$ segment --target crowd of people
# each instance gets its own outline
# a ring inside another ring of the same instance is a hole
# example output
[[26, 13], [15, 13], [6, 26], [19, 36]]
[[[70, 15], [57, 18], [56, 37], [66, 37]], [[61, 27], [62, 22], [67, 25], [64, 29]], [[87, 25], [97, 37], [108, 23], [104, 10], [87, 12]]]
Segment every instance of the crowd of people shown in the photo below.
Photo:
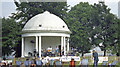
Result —
[[[15, 61], [15, 64], [12, 64], [12, 62], [0, 62], [0, 67], [12, 67], [14, 65], [18, 67], [62, 67], [63, 66], [63, 62], [61, 58], [60, 57], [57, 59], [50, 59], [50, 57], [48, 56], [46, 57], [39, 58], [35, 57], [37, 58], [33, 57], [35, 58], [31, 60], [30, 58], [25, 59], [27, 60], [23, 59], [25, 60], [19, 58], [19, 59]], [[88, 58], [87, 60], [85, 56], [84, 55], [82, 59], [79, 63], [79, 67], [88, 67], [88, 62], [89, 64]], [[98, 61], [99, 61], [98, 57], [98, 53], [94, 50], [93, 51], [93, 56], [94, 60], [93, 67], [98, 67]], [[73, 57], [72, 59], [71, 57], [71, 61], [69, 61], [69, 67], [76, 67], [76, 62]], [[118, 63], [116, 62], [118, 61], [114, 61], [114, 63], [113, 64], [114, 64]], [[50, 50], [52, 50], [50, 47], [49, 50], [51, 52]], [[108, 66], [111, 66], [112, 64], [110, 65]]]
[[8, 62], [10, 63], [6, 62], [1, 62], [0, 60], [0, 67], [12, 67], [12, 62]]
[[13, 66], [12, 63], [11, 63], [5, 62], [7, 63], [3, 62], [5, 63], [1, 62], [0, 63], [0, 67], [10, 67], [14, 66], [19, 67], [52, 67], [50, 66], [58, 67], [62, 67], [62, 61], [59, 59], [54, 59], [56, 60], [51, 59], [51, 60], [45, 58], [39, 59], [41, 58], [36, 58], [34, 59], [30, 60], [32, 59], [27, 59], [23, 61], [20, 59], [19, 58], [16, 62], [15, 60], [15, 64]]
[[[14, 66], [19, 67], [62, 67], [63, 65], [63, 63], [61, 59], [60, 58], [58, 59], [49, 59], [45, 58], [39, 59], [41, 58], [37, 58], [30, 60], [31, 59], [27, 59], [23, 61], [20, 60], [22, 59], [17, 59], [19, 60], [15, 61], [15, 65], [12, 65], [12, 63], [0, 63], [1, 66], [0, 67], [10, 67]], [[76, 67], [76, 62], [72, 57], [71, 61], [70, 61], [68, 66], [71, 67]], [[81, 64], [84, 65], [89, 65], [85, 63], [83, 63], [87, 61], [83, 61], [86, 59], [84, 58], [85, 59], [81, 62], [80, 61], [80, 66]], [[87, 63], [88, 63], [89, 62], [87, 62]]]
[[[45, 56], [54, 57], [64, 55], [64, 50], [60, 50], [57, 45], [56, 48], [52, 48], [50, 45], [50, 47], [46, 48], [48, 49], [42, 48], [41, 53], [42, 57], [47, 57]], [[71, 48], [71, 52], [66, 54], [68, 55], [66, 56], [79, 56], [79, 53], [77, 53], [77, 49], [76, 49], [72, 47]], [[64, 48], [63, 47], [63, 49], [64, 49]]]
[[[41, 56], [44, 57], [49, 56], [50, 57], [54, 57], [63, 56], [64, 54], [64, 47], [62, 51], [60, 47], [59, 49], [57, 45], [55, 48], [53, 48], [50, 46], [47, 48], [42, 48], [41, 51]], [[71, 52], [67, 53], [67, 56], [79, 56], [79, 54], [75, 48], [71, 47]], [[35, 49], [34, 48], [33, 52], [28, 52], [28, 56], [31, 57], [39, 57], [39, 53], [35, 51], [37, 50]]]
[[[59, 55], [60, 51], [57, 45], [56, 48], [52, 48], [50, 45], [48, 48], [42, 48], [41, 51], [41, 56], [44, 57], [48, 56], [51, 57], [55, 57], [60, 55], [60, 53]], [[28, 52], [28, 56], [31, 57], [39, 57], [39, 53], [35, 50], [37, 49], [34, 49], [33, 52]]]
[[46, 49], [42, 48], [41, 53], [42, 57], [46, 57], [47, 56], [52, 57], [59, 56], [60, 51], [59, 50], [58, 46], [57, 45], [55, 49], [54, 50], [51, 46]]

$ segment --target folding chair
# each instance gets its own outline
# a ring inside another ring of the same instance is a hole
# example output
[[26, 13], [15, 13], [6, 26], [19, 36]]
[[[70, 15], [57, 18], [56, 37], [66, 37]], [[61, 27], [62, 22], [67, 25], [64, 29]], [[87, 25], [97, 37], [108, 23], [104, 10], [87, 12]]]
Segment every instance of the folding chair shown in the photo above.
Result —
[[84, 67], [88, 67], [88, 59], [82, 59], [81, 66]]
[[112, 67], [116, 67], [117, 61], [113, 61], [111, 64]]
[[106, 67], [108, 65], [106, 65], [108, 61], [103, 61], [101, 65], [101, 67]]
[[16, 65], [21, 65], [21, 61], [16, 61]]
[[54, 67], [54, 60], [49, 60], [49, 65], [50, 67]]
[[42, 65], [42, 61], [40, 60], [36, 60], [36, 63], [37, 67], [41, 67]]
[[31, 65], [33, 61], [28, 61], [28, 64]]
[[103, 61], [101, 65], [106, 65], [108, 61]]
[[21, 63], [21, 61], [16, 61], [16, 67], [20, 67]]
[[27, 67], [29, 66], [29, 61], [23, 61], [24, 65]]
[[62, 62], [58, 60], [59, 61], [55, 61], [55, 67], [62, 67]]

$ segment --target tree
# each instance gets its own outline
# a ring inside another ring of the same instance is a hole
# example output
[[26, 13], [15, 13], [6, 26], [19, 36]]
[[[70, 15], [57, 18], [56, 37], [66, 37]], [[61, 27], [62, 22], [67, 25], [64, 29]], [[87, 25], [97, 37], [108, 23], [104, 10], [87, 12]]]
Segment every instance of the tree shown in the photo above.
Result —
[[115, 45], [111, 47], [110, 48], [113, 54], [117, 54], [115, 55], [120, 56], [120, 47], [119, 49], [120, 45], [120, 34], [119, 36], [120, 32], [120, 27], [119, 29], [120, 23], [120, 19], [116, 19], [116, 22], [118, 22], [118, 27], [117, 25], [118, 28], [117, 29], [118, 35], [117, 33], [118, 39], [116, 40], [117, 44], [116, 42]]
[[90, 5], [86, 2], [87, 3], [80, 2], [80, 3], [71, 8], [71, 9], [68, 13], [66, 20], [67, 23], [69, 28], [72, 32], [70, 39], [70, 44], [73, 46], [78, 47], [79, 52], [81, 52], [83, 57], [84, 53], [90, 52], [88, 51], [90, 50], [92, 45], [90, 44], [89, 33], [88, 35], [89, 29], [90, 29], [88, 25], [91, 21], [91, 16], [93, 9], [91, 5]]
[[92, 23], [93, 27], [92, 25], [93, 29], [92, 30], [90, 33], [91, 33], [91, 37], [92, 41], [91, 43], [96, 44], [98, 47], [100, 42], [101, 44], [102, 42], [102, 46], [100, 46], [103, 51], [104, 49], [104, 57], [106, 53], [107, 48], [108, 49], [110, 48], [108, 47], [115, 46], [118, 42], [118, 24], [117, 17], [111, 13], [110, 14], [110, 9], [108, 8], [107, 7], [104, 3], [105, 2], [99, 2], [99, 4], [94, 4], [93, 8], [95, 9], [95, 14], [93, 14], [94, 18], [93, 16], [91, 22], [92, 20]]
[[[69, 27], [72, 32], [70, 40], [72, 41], [69, 43], [79, 48], [80, 52], [88, 52], [89, 49], [93, 47], [91, 46], [100, 46], [101, 49], [104, 50], [104, 57], [106, 53], [106, 50], [111, 50], [115, 52], [118, 52], [119, 50], [116, 51], [112, 49], [110, 49], [111, 47], [114, 48], [118, 49], [119, 44], [118, 43], [118, 28], [119, 30], [118, 25], [119, 21], [116, 16], [111, 13], [110, 14], [110, 9], [108, 8], [107, 7], [104, 3], [105, 2], [99, 2], [99, 4], [90, 5], [87, 3], [82, 3], [82, 2], [77, 5], [71, 8], [71, 9], [68, 13], [68, 17], [65, 19], [67, 19], [66, 21]], [[101, 43], [102, 43], [102, 46], [98, 45]]]
[[11, 18], [4, 19], [6, 18], [2, 18], [2, 55], [4, 55], [2, 56], [9, 55], [13, 52], [16, 51], [14, 52], [19, 53], [16, 55], [20, 55], [20, 48], [19, 48], [21, 44], [20, 43], [21, 39], [20, 35], [21, 37], [21, 29], [22, 29], [19, 23], [15, 23], [17, 22], [13, 19]]
[[13, 16], [11, 17], [13, 17], [17, 20], [21, 20], [21, 22], [25, 22], [25, 23], [34, 16], [38, 14], [43, 13], [45, 11], [49, 11], [49, 12], [54, 14], [58, 16], [62, 19], [66, 16], [66, 12], [68, 9], [67, 3], [65, 2], [24, 2], [18, 3], [16, 0], [15, 3], [17, 7], [16, 11], [17, 9], [18, 12], [17, 13], [13, 13]]

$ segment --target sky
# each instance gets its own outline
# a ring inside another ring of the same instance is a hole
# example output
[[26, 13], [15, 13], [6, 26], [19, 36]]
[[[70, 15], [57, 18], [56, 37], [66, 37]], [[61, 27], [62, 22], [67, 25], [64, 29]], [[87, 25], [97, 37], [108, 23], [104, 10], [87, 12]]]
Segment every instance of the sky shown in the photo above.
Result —
[[[0, 17], [7, 17], [11, 15], [11, 13], [17, 12], [16, 11], [16, 7], [13, 1], [15, 0], [0, 0], [1, 1], [0, 4]], [[109, 8], [111, 9], [111, 13], [112, 13], [118, 16], [118, 1], [120, 1], [120, 0], [102, 0], [106, 2], [105, 3], [108, 7]], [[72, 7], [80, 2], [89, 2], [90, 4], [99, 3], [97, 2], [101, 0], [67, 0], [67, 4], [71, 6]]]

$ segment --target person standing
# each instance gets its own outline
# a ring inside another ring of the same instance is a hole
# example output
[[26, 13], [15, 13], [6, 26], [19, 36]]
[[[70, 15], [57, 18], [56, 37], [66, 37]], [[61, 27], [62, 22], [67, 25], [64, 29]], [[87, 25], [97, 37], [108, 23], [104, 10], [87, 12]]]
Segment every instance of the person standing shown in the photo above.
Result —
[[57, 46], [56, 45], [55, 52], [55, 53], [57, 57], [59, 52], [57, 51], [59, 50]]
[[56, 50], [52, 49], [52, 57], [55, 57], [55, 51]]
[[98, 67], [98, 61], [99, 61], [98, 57], [98, 53], [94, 50], [93, 51], [94, 62], [93, 67], [95, 67], [96, 64], [96, 67]]

